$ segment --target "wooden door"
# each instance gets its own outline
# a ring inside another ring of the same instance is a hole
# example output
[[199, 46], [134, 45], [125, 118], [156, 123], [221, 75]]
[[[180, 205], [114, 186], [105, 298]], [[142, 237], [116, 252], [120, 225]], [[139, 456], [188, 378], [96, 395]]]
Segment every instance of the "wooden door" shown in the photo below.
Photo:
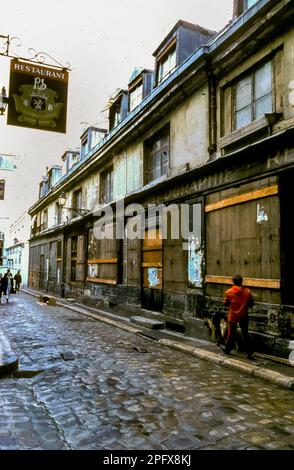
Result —
[[159, 228], [145, 230], [145, 233], [142, 248], [142, 303], [145, 308], [152, 310], [161, 311], [162, 309], [163, 274], [163, 253], [162, 234]]

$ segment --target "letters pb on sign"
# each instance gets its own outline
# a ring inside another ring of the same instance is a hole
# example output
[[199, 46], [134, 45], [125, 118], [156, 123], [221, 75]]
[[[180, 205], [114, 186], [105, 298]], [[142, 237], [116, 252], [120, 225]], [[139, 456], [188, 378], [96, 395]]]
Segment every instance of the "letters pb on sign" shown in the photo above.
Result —
[[9, 100], [7, 124], [11, 125], [64, 133], [66, 132], [67, 97], [68, 91], [68, 72], [64, 69], [56, 69], [35, 63], [30, 63], [14, 59], [11, 62], [10, 75]]

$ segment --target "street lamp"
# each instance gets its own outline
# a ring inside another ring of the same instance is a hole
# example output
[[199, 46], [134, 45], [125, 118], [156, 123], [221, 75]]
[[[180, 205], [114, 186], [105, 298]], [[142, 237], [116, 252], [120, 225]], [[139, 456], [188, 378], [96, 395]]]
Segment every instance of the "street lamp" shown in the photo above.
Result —
[[89, 213], [90, 211], [86, 209], [76, 208], [65, 207], [67, 199], [66, 193], [64, 192], [63, 192], [59, 195], [59, 199], [58, 201], [59, 205], [62, 209], [66, 209], [75, 212], [80, 215], [84, 215], [83, 216]]
[[7, 107], [8, 103], [9, 100], [7, 96], [5, 87], [3, 86], [0, 93], [0, 115], [4, 115]]

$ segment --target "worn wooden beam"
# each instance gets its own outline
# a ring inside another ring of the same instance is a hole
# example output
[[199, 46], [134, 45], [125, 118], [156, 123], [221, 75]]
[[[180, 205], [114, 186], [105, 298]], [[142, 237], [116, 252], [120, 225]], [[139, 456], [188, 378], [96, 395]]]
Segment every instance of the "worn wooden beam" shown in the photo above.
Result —
[[278, 194], [278, 185], [274, 185], [269, 187], [243, 194], [219, 201], [218, 202], [209, 204], [205, 206], [205, 212], [207, 213], [227, 207], [262, 198]]
[[115, 280], [103, 279], [93, 278], [87, 277], [86, 280], [87, 282], [98, 283], [105, 284], [116, 285], [117, 283], [117, 281]]
[[142, 262], [142, 267], [145, 268], [151, 267], [156, 268], [162, 268], [162, 263], [160, 262], [144, 262], [143, 264]]
[[[243, 286], [263, 288], [276, 289], [280, 289], [280, 280], [278, 279], [268, 279], [248, 278], [244, 278], [243, 281]], [[222, 276], [206, 275], [205, 278], [205, 282], [207, 283], [220, 284], [226, 284], [231, 285], [233, 284], [232, 280], [232, 276]]]
[[110, 258], [108, 259], [91, 259], [87, 261], [89, 265], [90, 264], [116, 264], [118, 263], [118, 259], [116, 258]]

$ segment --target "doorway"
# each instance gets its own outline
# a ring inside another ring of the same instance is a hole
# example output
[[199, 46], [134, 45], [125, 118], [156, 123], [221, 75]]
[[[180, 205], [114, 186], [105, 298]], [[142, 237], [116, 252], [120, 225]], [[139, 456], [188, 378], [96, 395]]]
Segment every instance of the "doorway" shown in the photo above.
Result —
[[146, 229], [142, 245], [142, 306], [149, 310], [162, 311], [163, 299], [163, 258], [162, 254], [163, 250], [162, 235], [160, 228]]

